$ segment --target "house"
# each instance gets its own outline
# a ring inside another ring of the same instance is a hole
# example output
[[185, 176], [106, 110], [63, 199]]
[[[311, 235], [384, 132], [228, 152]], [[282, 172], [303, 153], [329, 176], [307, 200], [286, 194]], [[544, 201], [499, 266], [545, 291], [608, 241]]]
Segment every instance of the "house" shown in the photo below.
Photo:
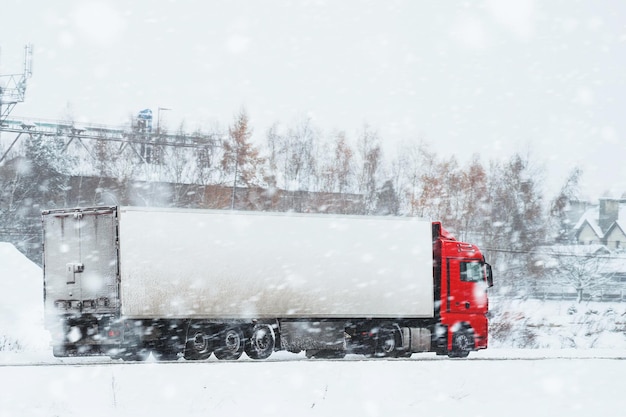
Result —
[[570, 224], [575, 224], [570, 234], [572, 244], [539, 247], [535, 249], [535, 260], [537, 265], [541, 265], [544, 274], [548, 280], [539, 284], [535, 290], [544, 297], [572, 298], [574, 289], [580, 293], [576, 297], [587, 297], [611, 300], [624, 300], [626, 293], [626, 264], [624, 260], [626, 249], [626, 199], [602, 198], [597, 205], [578, 201], [570, 202], [568, 217]]
[[580, 217], [574, 227], [574, 236], [577, 243], [587, 245], [600, 244], [605, 245], [610, 251], [623, 251], [626, 246], [626, 199], [600, 198], [599, 205], [588, 208]]

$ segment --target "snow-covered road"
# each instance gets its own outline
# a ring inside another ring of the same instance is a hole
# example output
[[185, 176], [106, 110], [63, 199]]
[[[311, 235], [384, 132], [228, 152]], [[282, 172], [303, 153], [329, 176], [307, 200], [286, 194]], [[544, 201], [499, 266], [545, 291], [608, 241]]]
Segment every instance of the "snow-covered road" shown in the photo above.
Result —
[[[618, 350], [563, 351], [493, 350], [470, 355], [470, 360], [453, 360], [427, 355], [415, 355], [409, 360], [365, 360], [357, 356], [337, 361], [305, 360], [297, 355], [278, 355], [277, 361], [263, 362], [250, 361], [190, 363], [182, 361], [171, 363], [92, 363], [82, 360], [35, 360], [31, 357], [24, 361], [8, 356], [0, 358], [0, 416], [182, 416], [189, 417], [222, 414], [236, 415], [331, 416], [347, 415], [370, 416], [551, 416], [623, 416], [626, 411], [626, 396], [623, 391], [623, 379], [626, 374], [626, 353]], [[41, 366], [30, 366], [35, 361]]]

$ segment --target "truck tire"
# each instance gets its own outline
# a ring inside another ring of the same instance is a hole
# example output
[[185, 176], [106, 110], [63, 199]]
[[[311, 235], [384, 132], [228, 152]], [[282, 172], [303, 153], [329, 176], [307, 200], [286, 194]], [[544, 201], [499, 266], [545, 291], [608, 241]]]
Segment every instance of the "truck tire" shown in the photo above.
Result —
[[238, 327], [227, 327], [218, 334], [217, 345], [214, 353], [217, 358], [221, 360], [236, 360], [240, 358], [244, 351], [245, 345], [245, 341], [243, 331]]
[[271, 326], [266, 324], [262, 324], [254, 326], [251, 336], [246, 342], [245, 347], [245, 351], [248, 357], [258, 360], [268, 358], [273, 353], [275, 346], [275, 333]]
[[399, 344], [398, 335], [396, 331], [395, 327], [388, 325], [387, 326], [383, 326], [379, 329], [378, 334], [375, 352], [375, 357], [395, 357], [399, 354], [397, 349]]
[[193, 325], [189, 327], [187, 341], [184, 352], [184, 358], [188, 360], [205, 360], [209, 358], [213, 352], [210, 329], [207, 326]]
[[469, 355], [470, 351], [474, 350], [474, 339], [472, 334], [471, 329], [463, 328], [453, 334], [452, 350], [447, 353], [450, 358], [465, 358]]

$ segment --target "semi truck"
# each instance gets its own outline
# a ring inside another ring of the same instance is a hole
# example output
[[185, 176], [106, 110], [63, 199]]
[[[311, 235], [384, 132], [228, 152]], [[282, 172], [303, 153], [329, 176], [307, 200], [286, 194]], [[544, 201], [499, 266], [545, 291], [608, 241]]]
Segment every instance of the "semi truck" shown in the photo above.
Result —
[[452, 357], [466, 357], [470, 352], [488, 347], [488, 288], [493, 285], [492, 269], [477, 246], [458, 241], [438, 223], [407, 217], [279, 213], [115, 206], [44, 210], [42, 214], [45, 324], [51, 335], [52, 352], [57, 357], [103, 355], [122, 360], [145, 360], [150, 355], [159, 360], [206, 360], [212, 355], [221, 360], [237, 360], [245, 353], [250, 359], [265, 359], [275, 351], [304, 352], [307, 357], [343, 358], [347, 353], [379, 357], [408, 357], [417, 352], [434, 352]]

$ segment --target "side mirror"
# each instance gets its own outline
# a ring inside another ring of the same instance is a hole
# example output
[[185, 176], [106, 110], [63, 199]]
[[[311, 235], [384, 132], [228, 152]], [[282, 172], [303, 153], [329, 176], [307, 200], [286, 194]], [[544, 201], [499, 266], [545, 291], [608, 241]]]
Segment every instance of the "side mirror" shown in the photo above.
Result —
[[490, 264], [486, 263], [485, 262], [486, 274], [488, 286], [489, 288], [493, 287], [493, 277], [492, 268]]

